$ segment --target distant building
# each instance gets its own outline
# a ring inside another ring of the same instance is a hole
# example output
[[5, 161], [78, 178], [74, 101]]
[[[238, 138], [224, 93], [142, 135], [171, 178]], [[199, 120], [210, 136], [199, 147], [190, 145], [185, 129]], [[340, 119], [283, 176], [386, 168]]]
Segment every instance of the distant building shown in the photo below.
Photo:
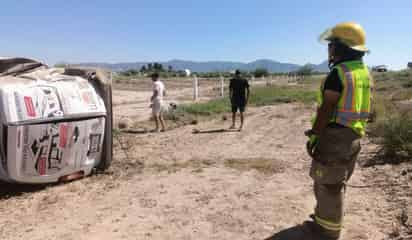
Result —
[[411, 69], [412, 69], [412, 62], [409, 62], [408, 64], [408, 68]]
[[380, 66], [376, 66], [372, 68], [372, 71], [379, 72], [386, 72], [388, 71], [388, 67], [385, 65], [378, 65]]

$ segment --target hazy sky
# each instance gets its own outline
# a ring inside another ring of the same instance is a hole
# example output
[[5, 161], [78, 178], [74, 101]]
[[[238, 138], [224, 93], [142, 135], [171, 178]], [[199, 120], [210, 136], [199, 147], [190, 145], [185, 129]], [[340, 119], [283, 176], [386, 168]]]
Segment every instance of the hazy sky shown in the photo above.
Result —
[[158, 1], [124, 0], [111, 1], [99, 0], [74, 0], [70, 1], [42, 0], [20, 0], [18, 1], [3, 1], [0, 11], [0, 56], [24, 56], [37, 58], [51, 64], [59, 61], [78, 62], [92, 61], [107, 62], [150, 61], [163, 61], [173, 59], [195, 60], [200, 61], [211, 60], [251, 61], [260, 58], [303, 64], [308, 62], [319, 63], [326, 59], [326, 47], [317, 42], [317, 36], [328, 27], [342, 21], [357, 21], [363, 25], [367, 32], [367, 41], [372, 53], [365, 59], [369, 65], [386, 64], [395, 69], [405, 68], [408, 61], [412, 61], [412, 0], [377, 1], [367, 0], [321, 1], [305, 1], [289, 0], [285, 1], [261, 0], [191, 0]]

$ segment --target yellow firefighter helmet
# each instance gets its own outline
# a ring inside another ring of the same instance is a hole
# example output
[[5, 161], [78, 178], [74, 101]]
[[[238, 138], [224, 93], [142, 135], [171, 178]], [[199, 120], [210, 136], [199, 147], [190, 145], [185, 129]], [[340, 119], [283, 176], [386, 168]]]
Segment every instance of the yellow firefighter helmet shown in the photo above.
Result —
[[320, 35], [319, 40], [322, 42], [326, 41], [329, 42], [333, 40], [338, 40], [350, 48], [357, 51], [366, 52], [370, 52], [366, 46], [366, 34], [362, 26], [357, 23], [353, 22], [345, 22], [336, 25], [332, 28], [328, 29]]

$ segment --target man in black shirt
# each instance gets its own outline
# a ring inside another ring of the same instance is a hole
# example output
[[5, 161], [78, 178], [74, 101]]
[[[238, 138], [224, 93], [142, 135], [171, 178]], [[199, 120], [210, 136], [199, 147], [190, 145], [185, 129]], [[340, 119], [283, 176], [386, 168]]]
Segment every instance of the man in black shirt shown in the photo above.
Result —
[[230, 81], [229, 90], [229, 94], [231, 102], [232, 114], [232, 125], [229, 129], [234, 129], [235, 127], [236, 117], [236, 113], [239, 109], [240, 114], [241, 124], [239, 130], [240, 131], [242, 130], [244, 121], [244, 113], [246, 105], [247, 105], [250, 93], [248, 80], [241, 78], [239, 70], [236, 70], [235, 75]]

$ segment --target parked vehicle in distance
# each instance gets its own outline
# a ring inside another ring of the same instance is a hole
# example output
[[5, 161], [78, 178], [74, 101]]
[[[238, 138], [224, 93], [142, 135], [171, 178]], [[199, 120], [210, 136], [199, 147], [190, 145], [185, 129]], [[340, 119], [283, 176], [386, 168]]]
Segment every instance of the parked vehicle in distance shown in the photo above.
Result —
[[380, 66], [376, 66], [372, 68], [372, 71], [379, 72], [386, 72], [388, 71], [388, 67], [385, 65], [378, 65]]

